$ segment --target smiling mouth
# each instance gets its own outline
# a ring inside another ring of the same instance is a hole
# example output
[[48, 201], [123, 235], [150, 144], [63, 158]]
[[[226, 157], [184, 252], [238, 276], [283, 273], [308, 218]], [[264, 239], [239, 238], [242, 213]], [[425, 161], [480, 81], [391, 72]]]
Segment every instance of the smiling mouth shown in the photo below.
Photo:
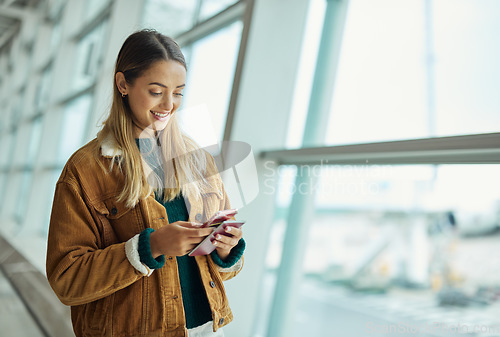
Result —
[[153, 111], [150, 110], [150, 112], [154, 114], [156, 116], [160, 118], [164, 118], [164, 117], [168, 116], [169, 113], [162, 114], [157, 112]]

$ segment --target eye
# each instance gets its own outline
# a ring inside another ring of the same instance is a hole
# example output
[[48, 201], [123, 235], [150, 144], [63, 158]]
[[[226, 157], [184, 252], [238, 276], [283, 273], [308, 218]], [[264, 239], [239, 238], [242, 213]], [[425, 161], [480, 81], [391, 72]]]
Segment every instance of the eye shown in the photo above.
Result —
[[184, 95], [181, 93], [174, 93], [175, 96], [181, 97]]
[[159, 96], [163, 94], [160, 92], [151, 92], [150, 90], [150, 94], [153, 96]]

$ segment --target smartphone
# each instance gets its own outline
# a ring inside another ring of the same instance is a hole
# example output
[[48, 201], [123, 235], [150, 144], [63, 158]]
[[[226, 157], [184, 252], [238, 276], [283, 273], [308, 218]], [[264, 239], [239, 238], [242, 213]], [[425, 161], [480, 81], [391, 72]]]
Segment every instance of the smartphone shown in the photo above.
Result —
[[225, 231], [227, 226], [231, 226], [239, 228], [246, 222], [244, 221], [235, 221], [229, 220], [221, 223], [215, 228], [213, 232], [209, 235], [189, 253], [189, 256], [194, 256], [207, 255], [217, 248], [212, 243], [212, 241], [217, 234], [226, 235], [228, 234]]
[[199, 227], [203, 228], [220, 225], [223, 222], [230, 219], [236, 215], [238, 211], [237, 209], [229, 209], [227, 210], [222, 210], [217, 212], [208, 220], [201, 226]]

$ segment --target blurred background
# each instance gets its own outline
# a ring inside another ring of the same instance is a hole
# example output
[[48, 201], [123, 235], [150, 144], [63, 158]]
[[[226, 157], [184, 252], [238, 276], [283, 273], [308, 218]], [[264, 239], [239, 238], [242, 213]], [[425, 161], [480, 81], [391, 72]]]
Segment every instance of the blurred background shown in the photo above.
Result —
[[260, 193], [240, 209], [240, 219], [245, 219], [246, 257], [242, 274], [225, 284], [235, 319], [225, 328], [226, 336], [243, 337], [360, 336], [500, 336], [500, 61], [500, 0], [1, 0], [0, 11], [0, 336], [71, 336], [69, 310], [56, 300], [44, 278], [46, 239], [55, 184], [67, 159], [75, 150], [95, 137], [111, 103], [114, 63], [121, 44], [130, 33], [141, 28], [153, 28], [178, 40], [188, 61], [188, 79], [182, 109], [203, 105], [210, 115], [209, 124], [187, 123], [192, 135], [211, 133], [216, 142], [240, 140], [251, 145], [255, 158]]

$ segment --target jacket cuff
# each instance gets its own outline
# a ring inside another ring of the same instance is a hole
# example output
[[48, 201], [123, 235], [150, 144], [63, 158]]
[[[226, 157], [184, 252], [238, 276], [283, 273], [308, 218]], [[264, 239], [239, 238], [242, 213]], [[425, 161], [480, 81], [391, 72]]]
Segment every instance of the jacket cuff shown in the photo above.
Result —
[[218, 271], [220, 272], [227, 273], [234, 272], [238, 272], [242, 269], [243, 265], [243, 260], [241, 257], [234, 265], [228, 268], [224, 268], [219, 266], [220, 265], [216, 265]]
[[139, 233], [125, 243], [125, 250], [126, 256], [128, 260], [135, 269], [145, 276], [150, 276], [154, 270], [149, 268], [141, 262], [138, 249], [139, 243]]
[[147, 228], [139, 234], [138, 245], [138, 249], [141, 262], [151, 269], [158, 269], [163, 267], [165, 263], [165, 256], [163, 255], [158, 256], [156, 259], [152, 257], [150, 242], [150, 234], [155, 231], [151, 228]]
[[243, 238], [241, 238], [237, 245], [231, 249], [229, 256], [223, 261], [219, 256], [215, 249], [211, 254], [212, 259], [216, 265], [220, 267], [220, 271], [227, 272], [236, 271], [240, 269], [242, 264], [241, 258], [245, 250], [246, 244]]

